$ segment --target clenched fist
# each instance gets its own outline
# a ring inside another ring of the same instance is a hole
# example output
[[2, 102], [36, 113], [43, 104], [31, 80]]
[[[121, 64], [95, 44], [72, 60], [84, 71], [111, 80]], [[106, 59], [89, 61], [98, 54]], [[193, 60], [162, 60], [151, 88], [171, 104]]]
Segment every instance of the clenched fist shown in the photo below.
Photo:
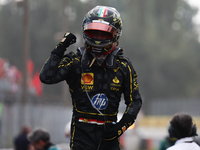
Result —
[[62, 40], [61, 41], [61, 42], [65, 47], [66, 48], [75, 43], [76, 43], [76, 36], [73, 34], [69, 32], [65, 33], [65, 34]]
[[61, 57], [63, 56], [65, 51], [67, 50], [65, 49], [76, 42], [76, 36], [73, 34], [69, 32], [68, 32], [66, 33], [65, 33], [63, 38], [55, 48], [52, 52], [53, 54], [57, 54], [60, 58]]

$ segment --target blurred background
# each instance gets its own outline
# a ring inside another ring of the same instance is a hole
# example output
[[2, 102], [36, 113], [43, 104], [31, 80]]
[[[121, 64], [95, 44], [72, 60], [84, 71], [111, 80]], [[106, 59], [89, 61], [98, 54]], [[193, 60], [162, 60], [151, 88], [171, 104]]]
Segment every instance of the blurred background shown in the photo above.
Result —
[[[114, 7], [120, 12], [123, 23], [122, 35], [120, 38], [119, 46], [124, 48], [124, 55], [129, 57], [138, 75], [139, 88], [143, 99], [143, 105], [138, 117], [134, 126], [125, 133], [121, 139], [125, 150], [158, 150], [161, 141], [168, 135], [167, 130], [169, 121], [176, 112], [184, 112], [190, 114], [194, 118], [194, 122], [200, 131], [200, 112], [199, 108], [200, 104], [200, 39], [199, 35], [200, 31], [200, 20], [198, 4], [193, 4], [191, 0], [127, 0], [35, 0], [0, 0], [0, 148], [13, 148], [13, 139], [19, 132], [22, 125], [27, 124], [33, 129], [37, 127], [43, 127], [49, 130], [52, 137], [52, 142], [60, 145], [69, 143], [69, 137], [66, 136], [66, 126], [70, 121], [72, 113], [71, 100], [67, 86], [64, 82], [54, 85], [44, 85], [39, 80], [39, 72], [50, 53], [62, 38], [65, 32], [69, 31], [73, 33], [77, 36], [77, 43], [71, 46], [68, 50], [76, 52], [77, 47], [83, 45], [82, 36], [82, 21], [86, 13], [96, 5], [106, 5]], [[124, 106], [123, 99], [119, 111], [123, 114]]]

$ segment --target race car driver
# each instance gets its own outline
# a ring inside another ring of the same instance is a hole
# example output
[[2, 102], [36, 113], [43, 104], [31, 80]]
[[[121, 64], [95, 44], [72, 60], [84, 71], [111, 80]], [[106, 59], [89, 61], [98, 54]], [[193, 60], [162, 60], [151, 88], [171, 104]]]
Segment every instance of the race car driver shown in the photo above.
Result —
[[[77, 49], [77, 53], [71, 52], [64, 54], [67, 47], [76, 42], [76, 36], [70, 32], [66, 33], [60, 43], [54, 48], [46, 62], [42, 68], [40, 74], [40, 80], [46, 84], [55, 84], [62, 81], [66, 81], [69, 86], [73, 107], [73, 112], [71, 126], [71, 137], [70, 144], [71, 150], [119, 150], [120, 148], [119, 137], [134, 123], [142, 105], [142, 100], [139, 92], [137, 80], [137, 75], [129, 59], [123, 55], [123, 49], [118, 46], [118, 40], [122, 33], [122, 21], [119, 13], [115, 8], [106, 6], [96, 6], [87, 13], [83, 20], [82, 28], [83, 32], [84, 46]], [[126, 109], [121, 120], [117, 123], [117, 115], [122, 93], [124, 97]]]

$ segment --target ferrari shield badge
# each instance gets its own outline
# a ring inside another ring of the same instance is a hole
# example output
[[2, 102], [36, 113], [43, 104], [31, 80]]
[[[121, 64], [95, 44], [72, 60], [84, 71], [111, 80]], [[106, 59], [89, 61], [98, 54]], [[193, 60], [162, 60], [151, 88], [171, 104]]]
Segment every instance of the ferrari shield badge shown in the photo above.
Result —
[[97, 93], [94, 97], [93, 95], [92, 102], [93, 105], [96, 109], [101, 110], [105, 109], [108, 104], [108, 100], [106, 96], [104, 95], [106, 94], [100, 93], [98, 95]]

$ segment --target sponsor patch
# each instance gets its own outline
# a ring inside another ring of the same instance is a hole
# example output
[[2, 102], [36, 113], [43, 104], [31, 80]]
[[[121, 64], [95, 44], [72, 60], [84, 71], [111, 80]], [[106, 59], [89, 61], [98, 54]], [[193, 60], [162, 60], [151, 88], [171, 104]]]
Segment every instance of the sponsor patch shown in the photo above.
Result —
[[84, 81], [86, 85], [93, 85], [94, 83], [94, 74], [92, 73], [82, 73], [81, 81], [81, 85], [82, 83], [84, 86]]
[[115, 83], [119, 83], [120, 82], [116, 76], [115, 77], [112, 81]]
[[123, 134], [126, 130], [126, 127], [124, 125], [122, 128]]
[[122, 133], [122, 131], [120, 130], [118, 130], [118, 135], [121, 135]]
[[118, 68], [112, 70], [115, 72], [117, 72], [119, 70], [119, 66]]
[[93, 107], [94, 107], [99, 110], [102, 110], [106, 108], [108, 104], [108, 100], [106, 96], [104, 95], [106, 94], [100, 93], [98, 95], [97, 93], [94, 97], [93, 95], [92, 101]]

